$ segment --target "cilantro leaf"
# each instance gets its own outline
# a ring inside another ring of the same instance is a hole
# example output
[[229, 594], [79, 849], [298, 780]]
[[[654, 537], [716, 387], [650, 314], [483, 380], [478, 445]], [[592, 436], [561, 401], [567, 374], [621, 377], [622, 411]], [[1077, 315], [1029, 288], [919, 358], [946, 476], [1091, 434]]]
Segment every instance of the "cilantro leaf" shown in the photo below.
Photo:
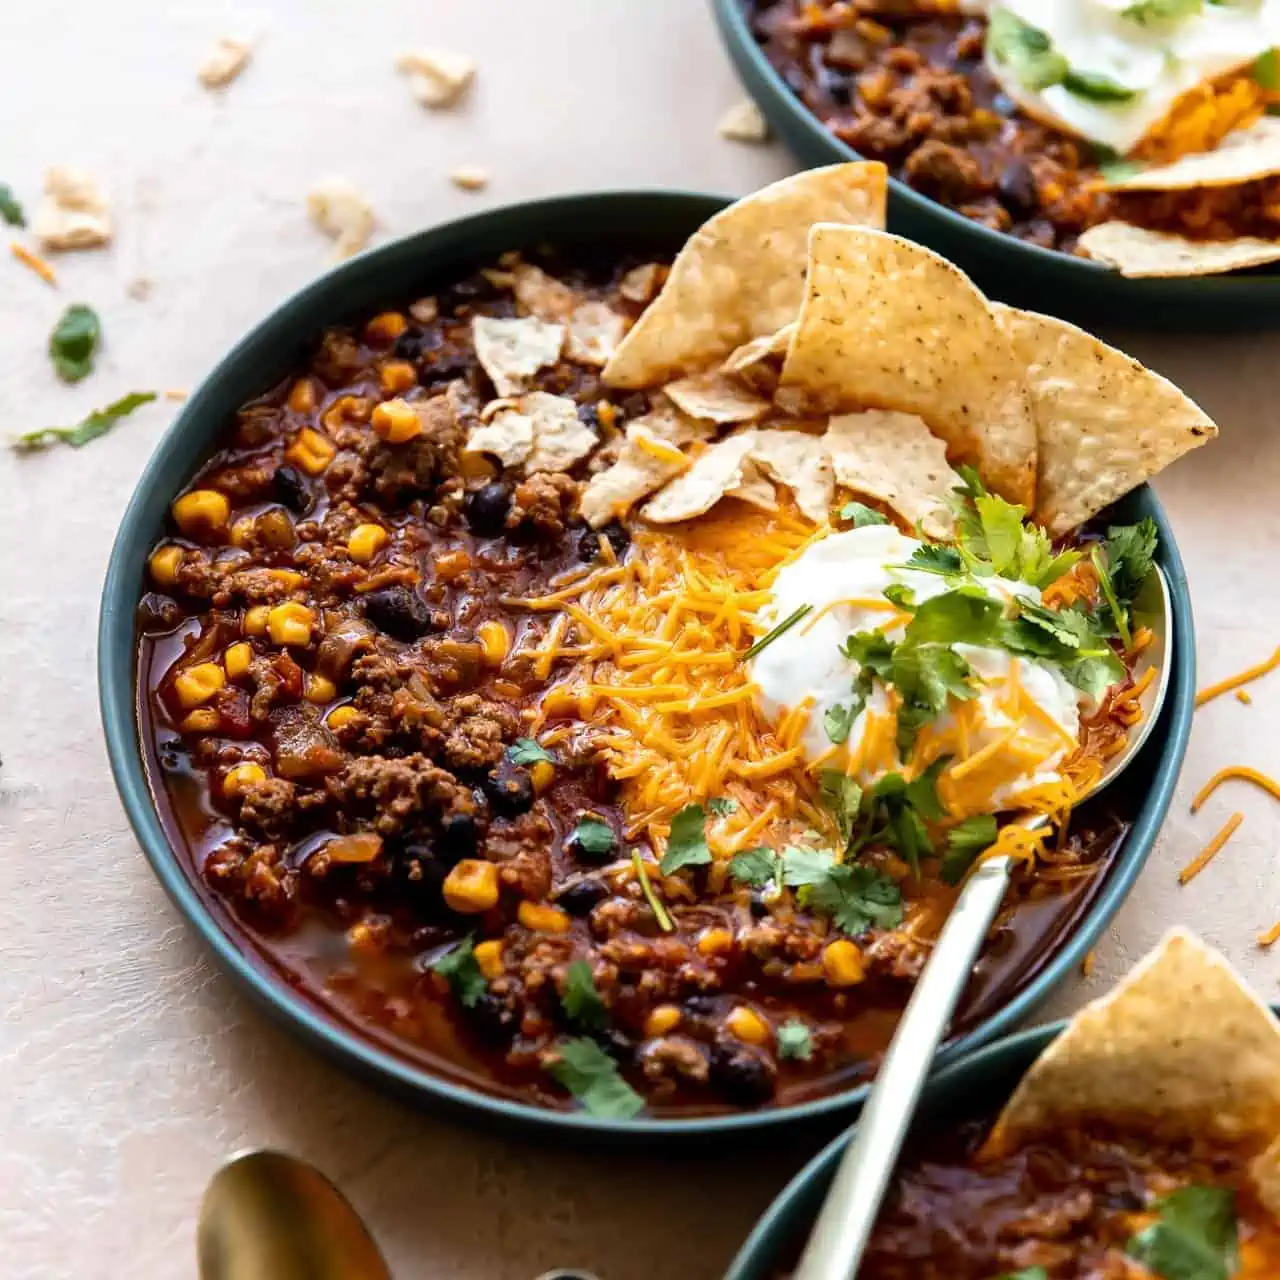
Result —
[[812, 1036], [808, 1027], [798, 1020], [792, 1019], [783, 1024], [777, 1029], [776, 1038], [779, 1057], [786, 1060], [810, 1061], [813, 1051]]
[[1125, 85], [1111, 77], [1095, 72], [1068, 70], [1061, 82], [1067, 91], [1079, 97], [1098, 102], [1122, 102], [1129, 101], [1139, 95], [1139, 90]]
[[97, 314], [85, 304], [71, 304], [62, 314], [50, 335], [48, 350], [58, 376], [64, 381], [72, 383], [82, 380], [93, 370], [95, 353], [101, 338], [101, 326]]
[[6, 224], [20, 228], [26, 226], [26, 221], [23, 209], [10, 188], [7, 184], [0, 184], [0, 217]]
[[430, 969], [447, 980], [454, 995], [465, 1008], [474, 1008], [487, 991], [487, 985], [475, 958], [473, 941], [469, 936], [430, 962]]
[[880, 631], [863, 631], [848, 635], [840, 648], [843, 655], [882, 680], [888, 680], [892, 667], [894, 645]]
[[994, 636], [1004, 608], [1000, 602], [976, 587], [962, 586], [932, 597], [919, 606], [907, 628], [899, 647], [938, 643], [947, 644], [964, 643], [978, 645], [989, 644]]
[[1104, 655], [1084, 657], [1063, 667], [1063, 673], [1068, 682], [1095, 701], [1099, 701], [1110, 686], [1123, 680], [1127, 673], [1124, 664], [1114, 653], [1109, 652]]
[[1126, 651], [1130, 648], [1131, 640], [1127, 611], [1117, 595], [1103, 550], [1096, 544], [1091, 548], [1090, 560], [1102, 592], [1114, 631]]
[[832, 815], [843, 840], [847, 843], [851, 840], [862, 802], [862, 790], [855, 780], [838, 770], [827, 769], [819, 771], [819, 790], [821, 801]]
[[987, 37], [987, 51], [996, 63], [1006, 66], [1024, 88], [1036, 92], [1061, 83], [1068, 70], [1067, 58], [1055, 50], [1048, 34], [1017, 17], [1007, 9], [996, 8], [990, 13]]
[[108, 432], [123, 418], [139, 407], [156, 400], [156, 393], [147, 392], [127, 395], [102, 409], [94, 411], [74, 427], [59, 427], [38, 429], [18, 436], [12, 446], [21, 451], [34, 451], [59, 441], [76, 448], [80, 448]]
[[915, 590], [904, 584], [894, 583], [885, 588], [882, 593], [884, 597], [900, 609], [910, 612], [916, 608]]
[[771, 883], [782, 884], [782, 860], [774, 850], [765, 846], [759, 846], [736, 853], [729, 862], [728, 869], [730, 877], [736, 882], [758, 888], [763, 888]]
[[1237, 1233], [1234, 1194], [1230, 1189], [1191, 1185], [1182, 1188], [1161, 1200], [1156, 1206], [1160, 1218], [1139, 1232], [1127, 1243], [1126, 1253], [1166, 1280], [1229, 1280], [1238, 1268]]
[[944, 819], [948, 814], [937, 793], [937, 779], [953, 758], [946, 754], [933, 761], [921, 774], [905, 785], [902, 796], [908, 804], [925, 819], [935, 821]]
[[588, 1031], [602, 1031], [607, 1028], [609, 1021], [609, 1011], [596, 987], [591, 965], [584, 960], [575, 960], [566, 970], [560, 998], [565, 1014], [576, 1024]]
[[828, 709], [824, 716], [824, 729], [828, 739], [832, 743], [838, 745], [847, 741], [851, 726], [858, 713], [852, 705], [837, 703]]
[[938, 716], [946, 707], [951, 695], [962, 701], [975, 697], [975, 690], [969, 682], [971, 670], [967, 662], [948, 646], [939, 644], [910, 646], [903, 644], [896, 653], [891, 679], [902, 700], [898, 713], [897, 744], [900, 756], [904, 759], [911, 754], [919, 728]]
[[554, 763], [556, 758], [532, 738], [524, 737], [515, 740], [507, 749], [507, 757], [514, 765], [526, 765], [544, 761]]
[[923, 572], [933, 573], [943, 576], [953, 576], [963, 572], [964, 566], [960, 553], [954, 548], [943, 544], [925, 542], [916, 548], [903, 567]]
[[587, 817], [580, 820], [573, 830], [570, 838], [580, 852], [586, 855], [593, 861], [607, 858], [614, 854], [617, 848], [617, 839], [615, 833], [609, 824], [598, 818]]
[[631, 1119], [645, 1108], [643, 1099], [621, 1076], [615, 1062], [593, 1039], [583, 1038], [561, 1040], [556, 1047], [557, 1060], [548, 1067], [551, 1075], [580, 1102], [588, 1113], [606, 1119]]
[[661, 873], [665, 876], [685, 867], [709, 864], [712, 859], [705, 837], [706, 814], [702, 806], [696, 803], [685, 806], [673, 817], [667, 847], [660, 864]]
[[1050, 1280], [1047, 1272], [1042, 1266], [1037, 1265], [1024, 1268], [1016, 1272], [1007, 1272], [993, 1278], [993, 1280]]
[[785, 850], [781, 855], [783, 866], [783, 882], [790, 887], [811, 886], [820, 883], [829, 876], [835, 864], [835, 855], [828, 850], [792, 847]]
[[804, 905], [830, 917], [835, 926], [848, 935], [856, 937], [873, 927], [892, 928], [901, 923], [904, 914], [900, 889], [892, 879], [867, 865], [832, 864], [825, 878], [805, 886], [802, 892]]
[[841, 520], [852, 522], [854, 529], [875, 525], [887, 525], [891, 522], [878, 511], [860, 502], [852, 501], [842, 507], [838, 515]]
[[1271, 48], [1258, 56], [1251, 68], [1251, 78], [1263, 89], [1274, 91], [1280, 88], [1280, 50]]
[[1109, 527], [1107, 533], [1106, 546], [1107, 563], [1115, 593], [1122, 605], [1129, 605], [1136, 598], [1153, 567], [1158, 541], [1158, 530], [1153, 520], [1149, 517], [1135, 525]]
[[1121, 16], [1142, 25], [1172, 22], [1201, 13], [1203, 8], [1203, 0], [1137, 0], [1121, 11]]
[[716, 797], [708, 800], [706, 808], [713, 816], [726, 816], [733, 813], [737, 807], [736, 801], [730, 798], [722, 797]]
[[1080, 607], [1074, 606], [1060, 610], [1054, 610], [1027, 600], [1020, 600], [1018, 606], [1019, 616], [1035, 627], [1046, 633], [1061, 645], [1069, 649], [1076, 650], [1086, 646], [1090, 641], [1098, 638], [1095, 634], [1093, 621]]
[[966, 818], [951, 829], [947, 834], [947, 850], [942, 859], [941, 876], [946, 883], [956, 885], [961, 881], [975, 859], [995, 842], [998, 834], [998, 825], [994, 815], [984, 814]]

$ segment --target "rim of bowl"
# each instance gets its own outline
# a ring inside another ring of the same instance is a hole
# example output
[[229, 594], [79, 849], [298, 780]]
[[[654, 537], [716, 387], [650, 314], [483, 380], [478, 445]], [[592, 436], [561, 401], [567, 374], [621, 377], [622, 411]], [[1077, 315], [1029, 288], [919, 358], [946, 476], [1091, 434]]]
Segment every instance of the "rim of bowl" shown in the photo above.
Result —
[[[1131, 285], [1138, 291], [1164, 287], [1170, 290], [1192, 287], [1213, 293], [1226, 302], [1238, 295], [1255, 295], [1268, 284], [1280, 295], [1280, 264], [1266, 272], [1248, 275], [1237, 274], [1191, 277], [1158, 277], [1130, 278], [1100, 262], [1036, 245], [983, 225], [922, 194], [890, 174], [890, 193], [924, 220], [934, 219], [959, 237], [968, 239], [987, 260], [1003, 257], [1016, 269], [1073, 273], [1078, 284], [1100, 283]], [[772, 91], [771, 103], [813, 142], [829, 150], [832, 162], [865, 159], [857, 151], [830, 133], [790, 89], [752, 36], [741, 0], [711, 0], [723, 35]], [[754, 99], [757, 95], [748, 83], [744, 86]]]
[[[499, 206], [392, 240], [328, 270], [280, 302], [213, 365], [161, 438], [139, 478], [116, 533], [103, 585], [98, 631], [99, 703], [111, 771], [129, 822], [151, 869], [182, 916], [246, 993], [327, 1057], [403, 1097], [533, 1130], [625, 1140], [696, 1138], [782, 1128], [858, 1110], [869, 1090], [866, 1084], [792, 1105], [726, 1114], [610, 1120], [577, 1111], [545, 1108], [464, 1086], [390, 1051], [296, 990], [257, 957], [252, 943], [218, 921], [163, 829], [149, 783], [136, 719], [134, 615], [143, 580], [142, 557], [159, 532], [152, 524], [143, 529], [144, 505], [172, 468], [188, 477], [213, 448], [216, 430], [199, 428], [212, 415], [225, 424], [221, 384], [263, 347], [296, 347], [339, 318], [342, 286], [360, 280], [388, 259], [409, 256], [466, 263], [469, 244], [493, 227], [562, 220], [567, 227], [587, 209], [647, 204], [687, 215], [691, 228], [732, 198], [687, 190], [636, 189], [576, 193]], [[1035, 1008], [1082, 959], [1124, 899], [1146, 860], [1169, 806], [1188, 742], [1195, 689], [1195, 655], [1192, 612], [1184, 566], [1165, 512], [1146, 484], [1125, 500], [1145, 504], [1160, 529], [1160, 560], [1169, 580], [1174, 626], [1174, 671], [1166, 704], [1168, 734], [1152, 736], [1139, 758], [1150, 756], [1151, 788], [1104, 881], [1061, 945], [1009, 1002], [950, 1043], [939, 1054], [938, 1065], [952, 1063], [1006, 1032]], [[189, 433], [208, 437], [194, 455], [185, 440]]]

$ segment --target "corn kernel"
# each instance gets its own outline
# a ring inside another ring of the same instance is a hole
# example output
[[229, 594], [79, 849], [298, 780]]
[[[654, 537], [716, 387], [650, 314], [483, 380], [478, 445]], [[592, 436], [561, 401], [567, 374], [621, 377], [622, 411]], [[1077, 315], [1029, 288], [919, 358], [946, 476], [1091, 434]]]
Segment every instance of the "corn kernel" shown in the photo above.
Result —
[[682, 1018], [681, 1010], [677, 1006], [668, 1004], [658, 1006], [652, 1010], [646, 1019], [643, 1030], [645, 1036], [651, 1038], [665, 1035], [674, 1029], [680, 1022]]
[[179, 726], [182, 732], [193, 733], [211, 733], [217, 731], [221, 723], [220, 714], [213, 708], [199, 708], [190, 712], [181, 722]]
[[600, 700], [598, 695], [585, 687], [577, 696], [577, 714], [583, 721], [590, 720], [598, 708]]
[[179, 497], [172, 505], [172, 514], [180, 529], [190, 536], [220, 532], [226, 527], [230, 512], [230, 503], [225, 495], [214, 490], [194, 490]]
[[373, 411], [371, 421], [373, 429], [382, 439], [391, 444], [404, 443], [420, 434], [424, 428], [417, 413], [410, 404], [401, 399], [393, 399], [376, 405]]
[[357, 526], [348, 537], [347, 550], [352, 560], [360, 564], [368, 564], [389, 540], [389, 534], [381, 525], [366, 523]]
[[343, 395], [334, 401], [323, 413], [321, 421], [325, 428], [332, 431], [337, 430], [350, 423], [362, 423], [368, 420], [372, 404], [368, 398], [349, 395]]
[[506, 627], [498, 619], [490, 619], [481, 624], [477, 630], [477, 637], [482, 649], [484, 660], [490, 666], [500, 666], [506, 657], [510, 646], [510, 639]]
[[855, 943], [846, 939], [838, 939], [826, 945], [822, 957], [823, 969], [829, 984], [835, 986], [854, 986], [864, 980], [865, 966], [862, 952]]
[[408, 329], [408, 322], [405, 316], [397, 312], [384, 312], [373, 317], [367, 324], [365, 330], [365, 340], [372, 344], [388, 344], [393, 342]]
[[562, 934], [568, 932], [572, 923], [566, 912], [557, 907], [525, 901], [519, 904], [517, 914], [519, 922], [526, 928], [532, 931], [553, 934]]
[[269, 615], [271, 611], [269, 606], [261, 605], [252, 607], [246, 611], [242, 624], [242, 630], [245, 635], [261, 637], [266, 635]]
[[288, 398], [288, 408], [297, 414], [309, 414], [314, 412], [318, 404], [315, 384], [308, 378], [301, 378], [296, 381], [291, 388]]
[[503, 959], [503, 944], [501, 940], [488, 940], [476, 944], [474, 948], [474, 957], [482, 976], [491, 981], [501, 976], [504, 970]]
[[577, 713], [578, 705], [578, 695], [571, 690], [560, 688], [553, 688], [544, 695], [541, 701], [541, 706], [544, 716], [550, 718], [572, 716]]
[[334, 682], [323, 675], [312, 673], [308, 673], [305, 678], [304, 685], [304, 697], [312, 703], [323, 704], [330, 702], [336, 697], [337, 691]]
[[735, 937], [730, 929], [719, 927], [705, 929], [696, 943], [696, 948], [699, 953], [705, 956], [723, 955], [732, 949]]
[[298, 434], [285, 451], [285, 458], [309, 475], [315, 476], [320, 474], [325, 470], [336, 454], [336, 446], [325, 436], [309, 427], [304, 427]]
[[233, 644], [226, 649], [223, 658], [223, 664], [227, 677], [234, 680], [246, 674], [253, 659], [253, 650], [251, 645], [246, 642], [242, 641]]
[[555, 773], [554, 765], [550, 761], [538, 760], [530, 767], [529, 771], [534, 793], [541, 794], [549, 787], [554, 779]]
[[459, 474], [465, 479], [490, 479], [498, 473], [498, 467], [488, 456], [480, 452], [464, 452], [460, 455], [459, 466]]
[[351, 704], [345, 704], [331, 710], [326, 718], [326, 723], [332, 730], [338, 730], [355, 720], [360, 714]]
[[233, 546], [242, 549], [248, 548], [251, 543], [255, 526], [255, 522], [252, 516], [245, 516], [235, 521], [231, 528], [230, 535], [230, 541]]
[[280, 584], [289, 590], [297, 590], [305, 581], [305, 577], [300, 571], [275, 568], [266, 571], [267, 576], [273, 581]]
[[274, 643], [282, 645], [306, 646], [310, 643], [314, 616], [309, 608], [294, 602], [286, 602], [270, 609], [267, 619], [267, 631]]
[[434, 564], [436, 576], [440, 581], [453, 581], [468, 571], [472, 564], [470, 555], [464, 550], [455, 550], [443, 553], [436, 557]]
[[267, 775], [265, 770], [261, 765], [251, 762], [245, 762], [232, 767], [224, 776], [222, 785], [224, 794], [232, 797], [241, 795], [249, 786], [265, 781]]
[[726, 1018], [725, 1026], [729, 1033], [745, 1043], [756, 1045], [762, 1045], [768, 1042], [771, 1033], [768, 1023], [753, 1010], [743, 1004], [734, 1008]]
[[447, 875], [443, 884], [443, 895], [446, 903], [452, 910], [466, 914], [475, 914], [491, 909], [497, 904], [499, 896], [498, 870], [495, 864], [477, 859], [464, 859], [456, 864]]
[[150, 557], [149, 566], [152, 577], [157, 584], [163, 587], [171, 587], [176, 585], [178, 573], [183, 559], [183, 548], [173, 544], [159, 547]]
[[216, 662], [205, 662], [191, 666], [177, 675], [174, 682], [174, 690], [180, 704], [184, 709], [195, 708], [208, 701], [225, 686], [225, 672]]
[[395, 395], [413, 388], [418, 382], [417, 371], [410, 362], [402, 360], [392, 360], [383, 364], [379, 372], [379, 380], [381, 389], [388, 394]]

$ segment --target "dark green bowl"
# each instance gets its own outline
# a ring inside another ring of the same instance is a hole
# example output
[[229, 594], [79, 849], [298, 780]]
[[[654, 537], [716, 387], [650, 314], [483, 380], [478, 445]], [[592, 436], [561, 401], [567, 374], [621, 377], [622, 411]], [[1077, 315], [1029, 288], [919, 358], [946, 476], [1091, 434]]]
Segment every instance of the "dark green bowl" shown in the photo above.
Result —
[[[1148, 328], [1198, 329], [1266, 328], [1280, 326], [1280, 271], [1268, 266], [1226, 276], [1180, 279], [1129, 279], [1103, 264], [1030, 244], [981, 225], [924, 196], [900, 181], [890, 180], [889, 229], [925, 244], [962, 266], [989, 295], [1006, 302], [1087, 324], [1091, 321]], [[857, 152], [830, 133], [786, 85], [754, 39], [748, 25], [743, 0], [712, 0], [716, 21], [730, 57], [744, 85], [780, 139], [804, 166], [818, 166], [858, 159]]]
[[[418, 1101], [469, 1112], [474, 1119], [557, 1130], [564, 1136], [667, 1140], [746, 1130], [774, 1129], [854, 1110], [865, 1096], [865, 1087], [789, 1108], [681, 1120], [600, 1121], [581, 1113], [546, 1110], [489, 1095], [436, 1075], [393, 1053], [349, 1023], [339, 1021], [297, 991], [237, 934], [232, 920], [196, 885], [186, 859], [171, 848], [159, 818], [140, 748], [135, 708], [135, 605], [143, 591], [147, 552], [164, 529], [170, 500], [214, 449], [238, 407], [295, 368], [324, 327], [431, 290], [507, 250], [550, 242], [583, 254], [612, 247], [671, 251], [726, 201], [715, 196], [677, 192], [626, 192], [570, 196], [503, 208], [430, 229], [362, 255], [320, 278], [288, 300], [236, 345], [188, 400], [145, 469], [123, 519], [108, 566], [99, 627], [99, 671], [101, 706], [111, 766], [130, 822], [158, 879], [221, 963], [268, 1012], [334, 1059], [384, 1088]], [[1155, 517], [1161, 531], [1161, 563], [1170, 581], [1175, 624], [1173, 677], [1160, 731], [1155, 732], [1128, 777], [1134, 794], [1142, 796], [1129, 837], [1066, 940], [995, 1015], [976, 1024], [943, 1050], [947, 1061], [1009, 1030], [1079, 964], [1127, 893], [1147, 856], [1170, 801], [1187, 743], [1194, 690], [1194, 645], [1191, 608], [1183, 566], [1162, 509], [1145, 487], [1125, 501], [1123, 518]]]

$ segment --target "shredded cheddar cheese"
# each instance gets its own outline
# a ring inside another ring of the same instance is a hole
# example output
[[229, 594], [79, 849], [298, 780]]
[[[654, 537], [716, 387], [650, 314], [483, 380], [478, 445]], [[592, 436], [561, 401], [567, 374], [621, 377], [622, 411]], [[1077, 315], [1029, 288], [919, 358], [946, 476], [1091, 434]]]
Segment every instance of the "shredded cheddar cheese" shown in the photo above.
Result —
[[1202, 851], [1185, 866], [1179, 874], [1179, 882], [1184, 885], [1196, 876], [1216, 855], [1220, 851], [1243, 821], [1244, 815], [1238, 812], [1233, 814], [1223, 826], [1212, 838]]
[[1250, 782], [1266, 791], [1274, 798], [1280, 800], [1280, 783], [1259, 771], [1247, 766], [1230, 766], [1220, 770], [1209, 779], [1193, 799], [1190, 810], [1194, 815], [1209, 797], [1222, 783], [1231, 779], [1240, 779]]
[[1280, 665], [1280, 647], [1278, 647], [1268, 659], [1249, 667], [1235, 675], [1212, 684], [1197, 692], [1195, 700], [1196, 708], [1225, 693], [1234, 690], [1267, 674]]
[[1280, 921], [1278, 921], [1267, 930], [1258, 936], [1257, 942], [1260, 947], [1266, 948], [1272, 945], [1280, 939]]
[[57, 281], [56, 273], [47, 261], [15, 240], [10, 246], [11, 252], [15, 259], [34, 272], [49, 285], [56, 287]]

